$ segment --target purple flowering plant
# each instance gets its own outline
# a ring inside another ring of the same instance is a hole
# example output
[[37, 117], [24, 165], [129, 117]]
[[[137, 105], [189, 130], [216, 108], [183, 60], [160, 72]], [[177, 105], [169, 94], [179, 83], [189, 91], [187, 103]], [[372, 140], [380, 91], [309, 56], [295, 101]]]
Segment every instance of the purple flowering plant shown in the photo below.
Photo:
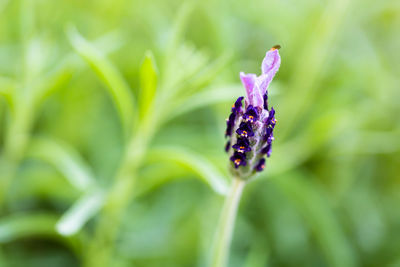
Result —
[[241, 80], [246, 90], [246, 97], [241, 96], [235, 102], [232, 107], [231, 112], [227, 120], [227, 126], [225, 134], [228, 140], [225, 146], [225, 150], [230, 156], [230, 170], [234, 178], [229, 194], [226, 197], [217, 229], [212, 250], [210, 266], [215, 267], [222, 267], [227, 266], [229, 255], [229, 249], [233, 231], [238, 206], [243, 189], [249, 179], [265, 168], [266, 160], [271, 154], [272, 142], [274, 139], [273, 133], [276, 123], [274, 107], [269, 108], [268, 97], [268, 87], [280, 67], [281, 59], [278, 50], [281, 46], [273, 46], [266, 54], [262, 62], [261, 69], [261, 75], [240, 73]]
[[240, 78], [246, 90], [246, 97], [241, 96], [236, 101], [232, 107], [231, 113], [227, 121], [227, 126], [225, 135], [228, 139], [225, 149], [230, 155], [231, 166], [230, 170], [235, 177], [242, 179], [248, 179], [255, 173], [263, 170], [265, 166], [265, 157], [271, 157], [272, 142], [274, 139], [273, 133], [276, 123], [274, 107], [269, 108], [268, 101], [268, 87], [280, 67], [281, 60], [278, 50], [280, 46], [275, 46], [267, 52], [261, 66], [262, 75], [240, 73]]

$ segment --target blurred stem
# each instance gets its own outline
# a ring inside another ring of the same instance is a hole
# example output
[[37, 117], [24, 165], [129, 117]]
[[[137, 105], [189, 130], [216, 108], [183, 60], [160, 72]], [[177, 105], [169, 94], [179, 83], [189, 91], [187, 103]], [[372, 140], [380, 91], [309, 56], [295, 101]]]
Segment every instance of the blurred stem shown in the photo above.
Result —
[[223, 267], [227, 266], [229, 255], [229, 251], [237, 212], [242, 192], [246, 182], [240, 179], [235, 178], [230, 192], [227, 196], [225, 200], [217, 230], [215, 237], [210, 267]]
[[121, 222], [123, 218], [124, 212], [132, 198], [137, 177], [136, 173], [141, 164], [143, 159], [146, 154], [148, 145], [154, 134], [154, 128], [151, 123], [155, 123], [153, 113], [148, 113], [145, 120], [141, 122], [130, 142], [123, 161], [115, 177], [115, 182], [109, 193], [107, 202], [103, 209], [96, 228], [94, 237], [89, 245], [88, 252], [86, 256], [84, 266], [93, 267], [110, 266], [110, 261], [113, 257], [113, 252], [115, 241], [117, 238]]
[[11, 117], [5, 138], [4, 151], [3, 157], [0, 160], [0, 209], [3, 209], [5, 204], [8, 190], [11, 183], [17, 171], [18, 167], [30, 138], [29, 133], [34, 112], [31, 104], [28, 100], [19, 105], [20, 99], [19, 99], [16, 108], [15, 116]]
[[84, 266], [93, 267], [110, 266], [110, 261], [113, 255], [114, 244], [118, 234], [121, 222], [123, 218], [124, 211], [129, 203], [136, 180], [135, 174], [130, 173], [129, 178], [121, 178], [128, 174], [123, 171], [121, 171], [117, 178], [118, 179], [111, 191], [107, 203], [103, 209], [96, 228], [94, 237], [89, 245], [87, 254], [85, 260]]
[[16, 91], [12, 97], [15, 105], [15, 113], [10, 119], [10, 124], [7, 130], [4, 147], [4, 158], [0, 158], [0, 211], [4, 208], [9, 187], [18, 169], [19, 164], [22, 158], [30, 137], [29, 134], [32, 122], [35, 112], [32, 100], [32, 88], [28, 86], [31, 82], [31, 74], [32, 70], [29, 69], [29, 41], [32, 37], [35, 31], [34, 9], [35, 5], [34, 1], [26, 0], [20, 1], [20, 38], [22, 45], [21, 57], [23, 69], [20, 77], [23, 82], [22, 87], [16, 88]]

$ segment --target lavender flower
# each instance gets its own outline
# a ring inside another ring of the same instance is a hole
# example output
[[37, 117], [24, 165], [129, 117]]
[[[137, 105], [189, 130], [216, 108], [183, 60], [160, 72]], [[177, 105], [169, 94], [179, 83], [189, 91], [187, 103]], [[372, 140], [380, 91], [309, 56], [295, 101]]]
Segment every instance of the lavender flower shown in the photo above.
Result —
[[[272, 142], [274, 140], [273, 131], [276, 125], [275, 112], [274, 108], [269, 109], [268, 102], [268, 93], [267, 89], [269, 85], [279, 68], [281, 61], [278, 50], [280, 46], [275, 46], [267, 52], [261, 66], [262, 74], [258, 76], [254, 74], [248, 74], [240, 73], [241, 80], [246, 90], [246, 98], [242, 97], [238, 98], [232, 107], [232, 112], [227, 120], [227, 127], [225, 135], [229, 139], [224, 149], [231, 155], [231, 170], [235, 176], [241, 179], [248, 179], [256, 172], [262, 171], [265, 166], [265, 156], [270, 157], [271, 154]], [[244, 98], [244, 108], [242, 103]]]

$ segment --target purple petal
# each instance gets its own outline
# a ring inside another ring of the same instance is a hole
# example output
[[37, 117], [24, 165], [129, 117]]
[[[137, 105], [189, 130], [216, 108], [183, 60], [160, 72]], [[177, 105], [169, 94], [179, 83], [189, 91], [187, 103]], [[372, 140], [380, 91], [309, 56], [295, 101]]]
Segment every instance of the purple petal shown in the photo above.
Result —
[[259, 90], [262, 96], [265, 94], [270, 83], [274, 77], [280, 66], [281, 61], [278, 50], [274, 48], [273, 48], [267, 52], [265, 57], [262, 63], [261, 70], [262, 68], [262, 75], [258, 77], [255, 83], [255, 87]]
[[278, 49], [274, 48], [273, 48], [266, 52], [266, 55], [264, 59], [263, 60], [261, 68], [262, 72], [262, 74], [266, 74], [270, 72], [272, 72], [275, 74], [278, 70], [280, 66], [281, 61]]
[[247, 100], [248, 100], [251, 105], [253, 101], [253, 91], [256, 79], [257, 79], [257, 76], [254, 74], [246, 74], [242, 72], [240, 72], [240, 78], [244, 87], [245, 87], [247, 95]]
[[252, 105], [255, 107], [259, 107], [263, 108], [264, 102], [263, 94], [261, 90], [260, 91], [260, 86], [257, 85], [257, 79], [256, 81], [256, 85], [254, 86], [253, 93]]

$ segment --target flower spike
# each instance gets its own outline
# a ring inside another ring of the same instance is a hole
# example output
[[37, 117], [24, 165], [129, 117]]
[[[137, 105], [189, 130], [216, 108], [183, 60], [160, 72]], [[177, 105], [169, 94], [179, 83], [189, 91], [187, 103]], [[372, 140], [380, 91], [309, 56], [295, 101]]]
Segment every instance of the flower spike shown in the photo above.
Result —
[[[228, 139], [225, 149], [230, 155], [231, 167], [230, 169], [234, 176], [244, 180], [251, 178], [255, 173], [263, 170], [266, 163], [265, 157], [270, 157], [274, 138], [273, 132], [277, 122], [274, 108], [269, 109], [268, 102], [268, 88], [270, 83], [279, 69], [281, 62], [279, 51], [280, 46], [273, 46], [266, 54], [261, 65], [261, 75], [240, 73], [240, 78], [246, 91], [246, 97], [239, 97], [233, 105], [231, 110], [231, 114], [227, 120], [227, 125], [226, 136]], [[244, 99], [244, 107], [242, 103]]]

